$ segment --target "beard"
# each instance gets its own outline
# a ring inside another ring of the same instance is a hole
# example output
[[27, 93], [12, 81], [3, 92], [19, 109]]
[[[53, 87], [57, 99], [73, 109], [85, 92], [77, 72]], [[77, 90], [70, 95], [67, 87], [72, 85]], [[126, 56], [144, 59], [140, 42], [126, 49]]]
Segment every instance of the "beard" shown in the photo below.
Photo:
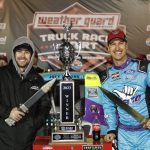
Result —
[[21, 62], [23, 61], [17, 60], [16, 61], [16, 62], [19, 68], [23, 71], [28, 67], [29, 63], [29, 61], [26, 61], [28, 60]]

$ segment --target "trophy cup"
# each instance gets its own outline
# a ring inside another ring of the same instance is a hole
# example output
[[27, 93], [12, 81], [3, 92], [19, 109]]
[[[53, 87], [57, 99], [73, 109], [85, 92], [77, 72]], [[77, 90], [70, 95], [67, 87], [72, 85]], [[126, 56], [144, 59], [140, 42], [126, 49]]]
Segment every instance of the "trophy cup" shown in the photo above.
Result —
[[71, 77], [69, 70], [71, 65], [75, 59], [76, 55], [75, 52], [75, 48], [70, 43], [68, 37], [69, 39], [69, 33], [72, 27], [72, 23], [70, 24], [66, 24], [64, 25], [64, 29], [66, 33], [66, 38], [60, 46], [57, 46], [57, 50], [59, 51], [59, 58], [62, 63], [63, 63], [65, 70], [62, 81], [61, 80], [59, 84], [60, 88], [60, 119], [59, 124], [57, 123], [53, 126], [55, 126], [54, 129], [51, 134], [51, 142], [54, 143], [66, 143], [70, 142], [77, 143], [82, 143], [85, 141], [84, 132], [81, 126], [81, 119], [75, 120], [75, 84]]

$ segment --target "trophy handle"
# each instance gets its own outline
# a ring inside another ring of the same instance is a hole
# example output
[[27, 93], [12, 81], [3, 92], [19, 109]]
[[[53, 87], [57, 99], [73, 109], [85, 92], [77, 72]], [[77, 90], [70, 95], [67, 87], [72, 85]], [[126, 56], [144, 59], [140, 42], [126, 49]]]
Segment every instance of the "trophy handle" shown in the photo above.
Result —
[[56, 54], [56, 49], [58, 52], [58, 44], [56, 43], [55, 45], [53, 42], [54, 52], [55, 55], [58, 59], [59, 61], [59, 55]]
[[75, 60], [79, 58], [80, 53], [81, 49], [81, 44], [82, 43], [78, 42], [78, 51], [76, 57], [75, 55]]

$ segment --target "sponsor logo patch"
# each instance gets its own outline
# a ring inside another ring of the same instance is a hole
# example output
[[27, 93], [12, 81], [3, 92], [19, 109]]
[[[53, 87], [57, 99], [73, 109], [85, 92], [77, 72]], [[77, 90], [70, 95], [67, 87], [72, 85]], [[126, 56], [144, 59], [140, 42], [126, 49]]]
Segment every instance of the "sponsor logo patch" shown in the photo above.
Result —
[[116, 78], [120, 76], [119, 72], [115, 72], [117, 73], [112, 74], [112, 79]]
[[126, 74], [133, 74], [135, 71], [136, 70], [130, 69], [123, 72]]
[[133, 79], [136, 78], [132, 75], [126, 75], [126, 79]]
[[39, 88], [38, 86], [33, 86], [31, 87], [30, 88], [30, 89], [37, 90], [38, 92]]

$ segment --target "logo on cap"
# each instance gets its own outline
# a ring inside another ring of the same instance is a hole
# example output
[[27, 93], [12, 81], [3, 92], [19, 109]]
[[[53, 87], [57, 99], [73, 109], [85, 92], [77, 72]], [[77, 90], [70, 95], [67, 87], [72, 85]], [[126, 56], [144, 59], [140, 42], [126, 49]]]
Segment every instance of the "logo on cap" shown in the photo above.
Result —
[[111, 34], [118, 34], [119, 32], [119, 30], [115, 30], [111, 32], [113, 33]]
[[109, 45], [110, 41], [116, 38], [122, 39], [123, 40], [127, 42], [126, 36], [122, 30], [118, 29], [111, 31], [108, 35], [108, 43]]

